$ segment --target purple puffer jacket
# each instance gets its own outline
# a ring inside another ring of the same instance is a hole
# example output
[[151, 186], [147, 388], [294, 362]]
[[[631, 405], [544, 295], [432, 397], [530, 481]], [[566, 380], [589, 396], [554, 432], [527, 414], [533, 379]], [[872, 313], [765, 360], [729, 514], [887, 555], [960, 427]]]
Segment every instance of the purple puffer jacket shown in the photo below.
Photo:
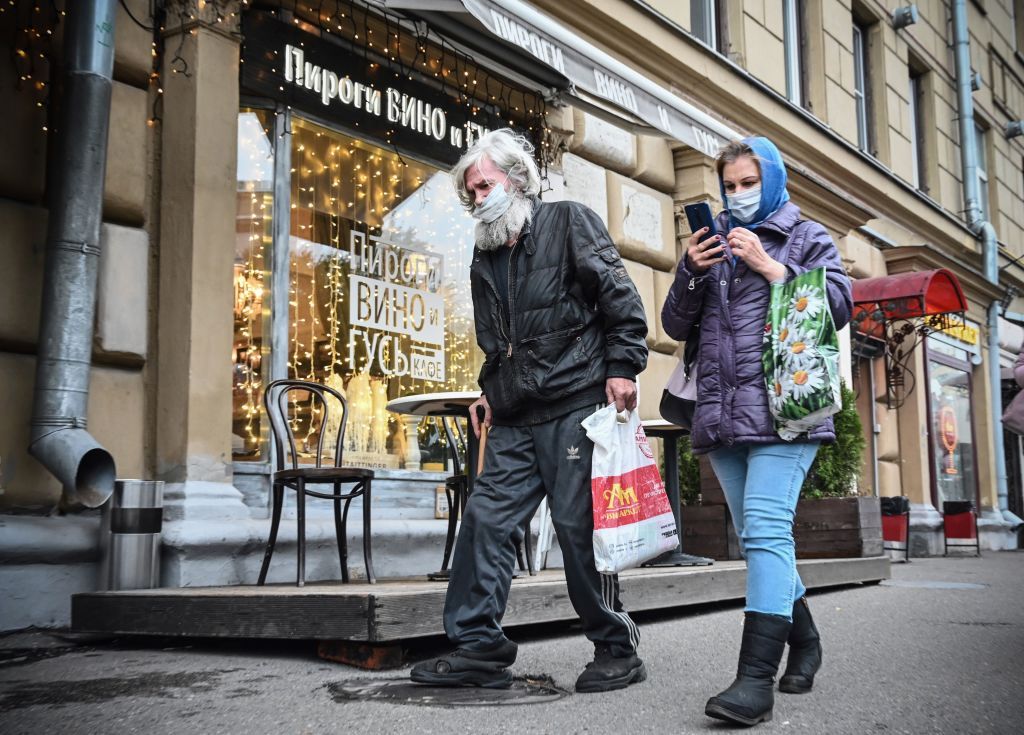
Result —
[[[782, 443], [769, 410], [761, 360], [762, 341], [771, 287], [764, 277], [748, 268], [743, 261], [718, 263], [701, 276], [690, 271], [685, 255], [677, 268], [675, 279], [662, 310], [662, 323], [668, 335], [677, 340], [686, 340], [695, 325], [700, 324], [697, 401], [691, 440], [694, 453], [700, 454], [735, 444]], [[851, 285], [834, 242], [821, 224], [800, 220], [800, 208], [788, 201], [755, 230], [767, 254], [781, 261], [787, 240], [794, 234], [786, 262], [789, 278], [822, 266], [826, 267], [828, 299], [837, 330], [848, 324], [852, 309]], [[826, 420], [803, 440], [831, 442], [835, 440], [832, 418]], [[727, 215], [723, 213], [716, 222], [719, 232], [728, 231]]]

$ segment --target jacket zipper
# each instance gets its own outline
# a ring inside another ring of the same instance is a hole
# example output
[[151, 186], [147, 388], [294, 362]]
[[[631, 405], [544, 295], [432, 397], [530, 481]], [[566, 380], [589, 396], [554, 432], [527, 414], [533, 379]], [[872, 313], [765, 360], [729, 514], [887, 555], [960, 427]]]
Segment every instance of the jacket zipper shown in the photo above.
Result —
[[494, 297], [498, 315], [497, 325], [501, 337], [505, 339], [508, 345], [508, 355], [511, 356], [511, 341], [505, 331], [502, 316], [501, 300], [496, 287], [492, 280], [481, 270], [478, 271], [482, 279], [492, 291]]
[[[514, 301], [513, 278], [513, 271], [516, 261], [516, 248], [519, 242], [518, 237], [511, 247], [511, 251], [509, 257], [509, 265], [507, 274], [508, 284], [509, 313], [508, 317], [509, 325], [509, 335], [514, 334]], [[510, 335], [508, 338], [507, 357], [511, 358], [513, 355], [513, 343]]]

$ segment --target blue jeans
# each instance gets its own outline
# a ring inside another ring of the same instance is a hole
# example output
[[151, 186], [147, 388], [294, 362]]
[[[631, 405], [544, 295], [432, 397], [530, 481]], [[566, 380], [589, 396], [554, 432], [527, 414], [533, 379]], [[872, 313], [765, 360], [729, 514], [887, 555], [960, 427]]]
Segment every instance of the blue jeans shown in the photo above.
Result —
[[723, 488], [748, 569], [746, 604], [747, 611], [778, 615], [791, 620], [793, 602], [803, 596], [806, 590], [797, 573], [793, 532], [794, 515], [802, 484], [819, 447], [819, 442], [735, 446], [715, 450], [708, 454], [714, 471]]

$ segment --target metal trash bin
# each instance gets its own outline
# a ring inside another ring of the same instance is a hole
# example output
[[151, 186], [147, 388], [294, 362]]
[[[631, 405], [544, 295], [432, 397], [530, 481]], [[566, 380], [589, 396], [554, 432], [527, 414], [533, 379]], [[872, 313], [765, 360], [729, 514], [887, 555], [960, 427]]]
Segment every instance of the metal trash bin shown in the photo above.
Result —
[[113, 495], [103, 507], [101, 529], [102, 550], [99, 588], [107, 590], [150, 589], [158, 586], [160, 579], [160, 550], [161, 540], [163, 481], [116, 480]]

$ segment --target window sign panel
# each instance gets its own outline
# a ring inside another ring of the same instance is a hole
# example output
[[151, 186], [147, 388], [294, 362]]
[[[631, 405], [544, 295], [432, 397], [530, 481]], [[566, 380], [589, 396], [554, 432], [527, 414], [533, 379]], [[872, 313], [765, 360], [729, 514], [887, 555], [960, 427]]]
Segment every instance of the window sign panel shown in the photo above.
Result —
[[[325, 384], [345, 395], [350, 410], [345, 439], [345, 464], [382, 468], [399, 468], [407, 450], [406, 419], [386, 411], [389, 399], [413, 393], [478, 389], [476, 379], [483, 360], [476, 346], [469, 279], [475, 223], [460, 204], [448, 173], [298, 118], [293, 118], [288, 375]], [[444, 455], [434, 422], [425, 420], [420, 426], [420, 447], [424, 469], [443, 469]], [[294, 416], [299, 425], [314, 428], [318, 419], [295, 406]]]
[[929, 383], [929, 397], [932, 431], [933, 478], [935, 483], [938, 508], [941, 512], [943, 502], [951, 500], [976, 500], [976, 482], [974, 460], [974, 442], [970, 402], [970, 376], [967, 370], [930, 359], [928, 363]]

